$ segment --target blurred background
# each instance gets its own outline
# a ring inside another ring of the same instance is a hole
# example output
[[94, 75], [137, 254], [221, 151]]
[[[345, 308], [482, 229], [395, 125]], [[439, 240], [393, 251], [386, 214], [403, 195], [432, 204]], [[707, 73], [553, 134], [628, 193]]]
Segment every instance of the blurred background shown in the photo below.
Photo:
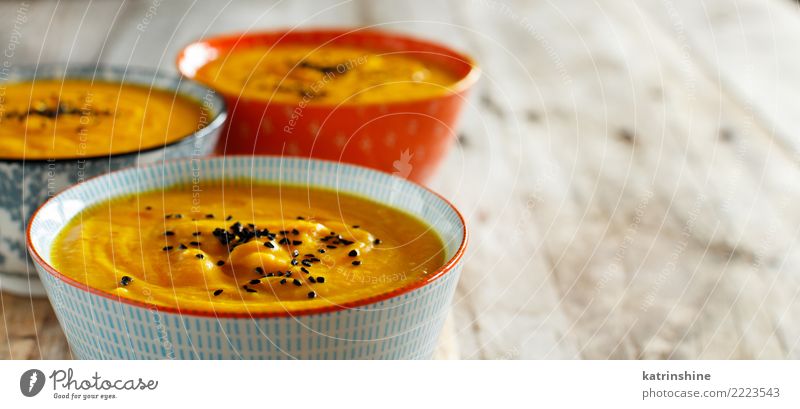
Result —
[[[177, 50], [193, 40], [221, 33], [291, 27], [368, 26], [436, 40], [473, 55], [485, 72], [459, 127], [458, 144], [430, 186], [455, 202], [467, 219], [472, 237], [464, 271], [454, 302], [453, 319], [443, 341], [447, 357], [471, 359], [580, 358], [800, 358], [800, 255], [797, 242], [800, 226], [800, 136], [800, 52], [800, 6], [791, 0], [502, 1], [498, 0], [447, 1], [37, 1], [0, 1], [0, 78], [7, 67], [54, 62], [147, 66], [174, 73]], [[22, 298], [1, 293], [0, 358], [69, 358], [70, 354], [47, 300]]]

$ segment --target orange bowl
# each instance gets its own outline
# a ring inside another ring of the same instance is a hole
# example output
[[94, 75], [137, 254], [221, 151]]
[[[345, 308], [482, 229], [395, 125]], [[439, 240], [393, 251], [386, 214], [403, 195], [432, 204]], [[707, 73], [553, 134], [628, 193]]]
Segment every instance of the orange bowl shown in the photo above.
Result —
[[479, 70], [471, 58], [441, 45], [401, 35], [368, 29], [326, 29], [322, 30], [300, 30], [235, 34], [216, 37], [191, 43], [180, 52], [176, 60], [179, 71], [186, 77], [194, 78], [200, 68], [217, 58], [222, 58], [232, 51], [255, 46], [296, 45], [333, 45], [363, 48], [375, 52], [402, 53], [446, 69], [456, 76], [457, 82], [450, 86], [450, 91], [434, 97], [381, 103], [345, 103], [339, 104], [286, 102], [253, 98], [221, 92], [229, 106], [229, 120], [217, 147], [217, 154], [267, 154], [309, 157], [347, 162], [370, 167], [423, 183], [434, 173], [455, 139], [455, 125], [467, 94], [480, 75]]

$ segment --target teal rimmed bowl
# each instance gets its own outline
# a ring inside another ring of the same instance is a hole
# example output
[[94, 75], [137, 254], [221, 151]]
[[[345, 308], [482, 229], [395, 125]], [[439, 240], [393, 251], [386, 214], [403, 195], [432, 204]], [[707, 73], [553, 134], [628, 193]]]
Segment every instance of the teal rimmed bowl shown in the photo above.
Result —
[[[429, 190], [399, 177], [357, 166], [298, 158], [233, 156], [210, 158], [198, 161], [182, 160], [151, 166], [122, 170], [98, 177], [68, 189], [48, 201], [34, 214], [28, 229], [28, 249], [73, 352], [80, 358], [99, 359], [391, 359], [430, 358], [434, 350], [460, 274], [467, 237], [465, 224], [459, 212], [443, 198]], [[49, 263], [54, 239], [67, 223], [83, 209], [110, 198], [182, 184], [191, 184], [195, 177], [203, 181], [246, 180], [321, 187], [359, 195], [410, 213], [427, 223], [444, 240], [446, 264], [425, 279], [402, 288], [345, 304], [291, 312], [249, 313], [219, 313], [179, 310], [121, 298], [90, 288], [63, 275]]]

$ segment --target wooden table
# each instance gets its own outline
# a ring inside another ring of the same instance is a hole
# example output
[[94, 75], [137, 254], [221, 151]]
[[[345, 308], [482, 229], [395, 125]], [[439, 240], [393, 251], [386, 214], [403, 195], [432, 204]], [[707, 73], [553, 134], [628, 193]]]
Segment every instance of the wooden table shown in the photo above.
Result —
[[[800, 104], [796, 103], [800, 92], [800, 9], [791, 0], [621, 1], [387, 1], [261, 2], [45, 2], [0, 4], [3, 23], [0, 46], [19, 38], [12, 60], [15, 64], [62, 61], [146, 65], [172, 72], [176, 50], [195, 38], [230, 31], [292, 26], [369, 25], [435, 39], [474, 53], [485, 73], [460, 126], [459, 144], [431, 186], [454, 200], [468, 219], [472, 236], [464, 273], [454, 303], [454, 330], [448, 331], [463, 358], [800, 358], [800, 252], [796, 246], [800, 225]], [[47, 301], [2, 295], [1, 358], [69, 358], [68, 350]]]

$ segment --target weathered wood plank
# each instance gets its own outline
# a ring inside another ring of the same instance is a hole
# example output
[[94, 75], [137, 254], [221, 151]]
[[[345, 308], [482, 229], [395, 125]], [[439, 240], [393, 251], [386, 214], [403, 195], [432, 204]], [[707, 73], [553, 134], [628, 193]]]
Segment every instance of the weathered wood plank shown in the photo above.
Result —
[[692, 2], [678, 2], [649, 0], [639, 3], [668, 35], [681, 37], [683, 51], [704, 66], [709, 77], [723, 86], [727, 93], [733, 96], [747, 112], [759, 121], [769, 125], [765, 128], [785, 147], [794, 155], [800, 154], [800, 137], [796, 134], [800, 126], [800, 110], [796, 102], [800, 87], [796, 74], [800, 69], [800, 56], [797, 46], [800, 35], [800, 3], [789, 0], [762, 1], [758, 0], [708, 0]]
[[[798, 286], [796, 277], [775, 285], [796, 257], [793, 245], [800, 214], [780, 204], [798, 196], [797, 171], [790, 160], [775, 146], [772, 137], [692, 61], [682, 58], [680, 45], [654, 27], [649, 17], [636, 9], [608, 1], [596, 6], [558, 4], [559, 10], [550, 14], [537, 9], [536, 29], [555, 38], [571, 35], [576, 46], [555, 49], [555, 54], [562, 63], [569, 82], [540, 80], [558, 77], [558, 64], [548, 65], [544, 55], [526, 60], [553, 114], [547, 136], [559, 166], [576, 169], [569, 179], [558, 181], [571, 187], [577, 215], [560, 206], [555, 214], [545, 214], [540, 223], [559, 227], [544, 239], [557, 262], [553, 274], [563, 292], [563, 307], [576, 319], [570, 335], [580, 338], [584, 357], [779, 357], [788, 354], [772, 331], [747, 331], [749, 325], [764, 321], [750, 319], [765, 313], [776, 321], [778, 311], [797, 311], [798, 303], [791, 298]], [[567, 127], [558, 127], [559, 112], [566, 112]], [[576, 104], [572, 106], [562, 95], [574, 95]], [[701, 348], [688, 347], [696, 337]], [[564, 19], [561, 29], [549, 27]], [[525, 51], [514, 53], [525, 59]]]
[[[785, 205], [798, 195], [796, 168], [775, 146], [770, 135], [732, 100], [690, 59], [683, 59], [679, 43], [653, 27], [649, 17], [638, 10], [609, 2], [595, 5], [476, 2], [481, 8], [462, 8], [474, 37], [491, 89], [483, 104], [483, 119], [500, 115], [499, 128], [490, 128], [493, 144], [479, 148], [484, 158], [469, 163], [471, 170], [458, 169], [453, 176], [476, 169], [490, 173], [487, 164], [523, 162], [514, 175], [471, 176], [469, 190], [481, 190], [492, 184], [502, 184], [504, 193], [490, 197], [493, 217], [500, 213], [496, 208], [533, 189], [532, 224], [524, 222], [524, 212], [516, 213], [505, 226], [523, 225], [542, 247], [530, 246], [521, 261], [537, 259], [546, 267], [545, 276], [559, 291], [559, 300], [537, 314], [546, 326], [556, 327], [550, 318], [564, 312], [572, 322], [547, 354], [521, 354], [525, 357], [558, 356], [564, 349], [562, 343], [579, 345], [577, 357], [786, 357], [785, 340], [762, 327], [778, 320], [780, 312], [797, 312], [797, 278], [785, 280], [788, 262], [797, 263], [793, 243], [800, 216]], [[539, 294], [515, 276], [520, 267], [497, 273], [493, 269], [503, 250], [491, 249], [494, 256], [483, 262], [471, 259], [469, 266], [531, 293], [515, 295], [511, 302], [520, 306]], [[519, 328], [517, 315], [505, 314], [492, 304], [483, 304], [492, 320], [486, 338], [507, 340], [532, 331]], [[492, 149], [508, 149], [499, 160], [491, 156]], [[536, 274], [537, 267], [524, 266], [525, 274]], [[481, 252], [482, 243], [473, 244], [472, 252]], [[471, 132], [485, 124], [465, 126]], [[469, 270], [464, 284], [469, 286]]]
[[40, 2], [23, 1], [19, 2], [3, 2], [0, 6], [0, 13], [3, 17], [4, 24], [0, 32], [0, 44], [7, 45], [14, 39], [19, 43], [14, 45], [13, 56], [9, 59], [13, 64], [72, 63], [93, 63], [97, 61], [104, 43], [112, 30], [117, 18], [125, 9], [124, 2], [85, 1], [81, 2], [62, 2], [46, 1]]
[[[797, 166], [800, 141], [795, 132], [798, 122], [798, 107], [793, 103], [800, 88], [800, 82], [793, 74], [800, 66], [796, 47], [800, 24], [800, 11], [796, 3], [785, 1], [753, 1], [747, 0], [727, 1], [707, 0], [702, 2], [641, 2], [658, 27], [669, 35], [680, 39], [683, 55], [699, 62], [709, 80], [717, 84], [740, 109], [746, 119], [741, 134], [732, 132], [725, 134], [726, 139], [738, 139], [737, 151], [746, 163], [754, 163], [752, 150], [763, 142], [748, 135], [753, 127], [775, 142], [767, 145], [778, 152], [780, 167], [770, 163], [769, 169], [776, 167], [778, 171], [761, 173], [761, 183], [771, 195], [767, 211], [777, 213], [778, 217], [767, 224], [767, 232], [778, 230], [777, 234], [770, 234], [750, 256], [748, 271], [763, 281], [761, 292], [745, 291], [734, 297], [747, 305], [730, 309], [730, 314], [742, 318], [741, 330], [747, 335], [740, 335], [736, 342], [754, 353], [747, 356], [763, 356], [771, 346], [752, 334], [772, 334], [779, 346], [788, 356], [797, 357], [800, 346], [800, 328], [787, 323], [788, 317], [796, 313], [799, 292], [797, 276], [797, 212], [790, 204], [796, 197], [798, 182], [794, 170]], [[791, 234], [781, 236], [778, 225], [786, 227]], [[705, 345], [704, 351], [715, 349], [713, 345]]]
[[5, 359], [69, 359], [71, 355], [68, 346], [59, 326], [55, 315], [48, 301], [43, 298], [37, 298], [31, 299], [0, 292], [0, 350], [0, 358]]

